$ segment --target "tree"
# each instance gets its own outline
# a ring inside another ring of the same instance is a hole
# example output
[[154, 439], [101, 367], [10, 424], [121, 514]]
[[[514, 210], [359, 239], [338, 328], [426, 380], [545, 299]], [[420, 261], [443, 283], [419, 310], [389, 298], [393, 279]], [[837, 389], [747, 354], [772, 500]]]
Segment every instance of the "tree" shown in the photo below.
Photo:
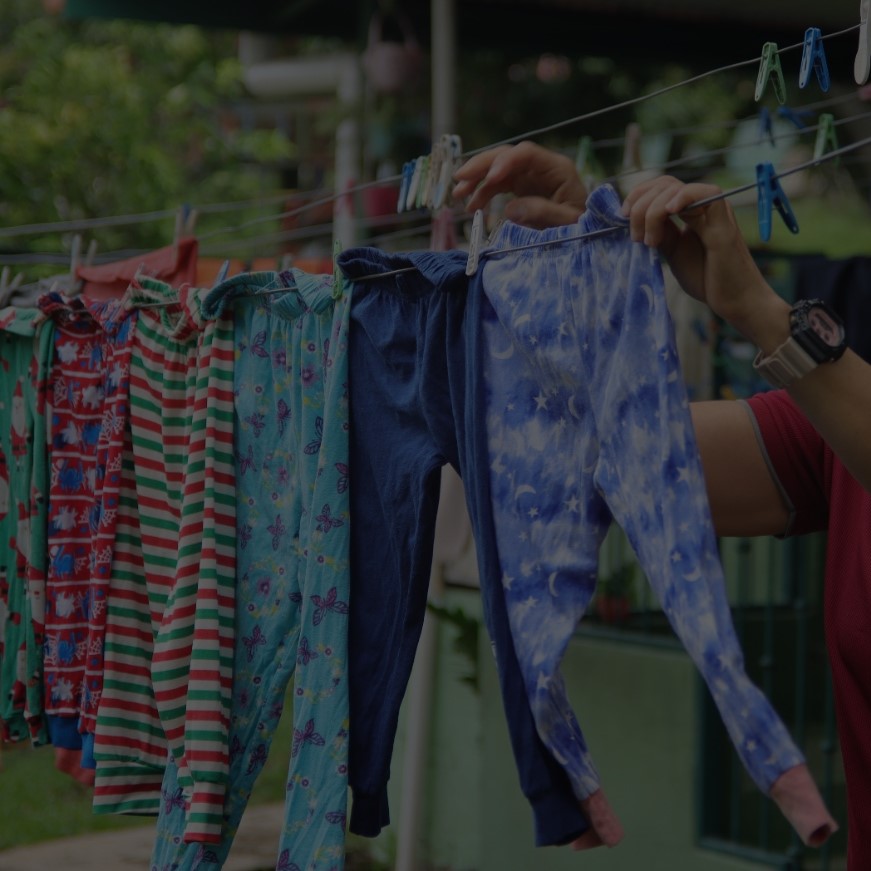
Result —
[[[46, 14], [37, 0], [12, 0], [0, 14], [0, 227], [172, 210], [186, 203], [197, 204], [252, 199], [263, 189], [262, 159], [290, 156], [293, 144], [277, 130], [244, 132], [225, 109], [229, 102], [243, 96], [234, 32], [208, 31], [199, 27], [118, 21], [69, 22]], [[174, 221], [170, 218], [93, 231], [101, 249], [158, 247], [171, 241]], [[12, 241], [16, 250], [58, 252], [61, 244], [56, 234], [15, 237]], [[270, 193], [275, 193], [275, 177], [268, 178]], [[226, 214], [214, 220], [228, 222]]]

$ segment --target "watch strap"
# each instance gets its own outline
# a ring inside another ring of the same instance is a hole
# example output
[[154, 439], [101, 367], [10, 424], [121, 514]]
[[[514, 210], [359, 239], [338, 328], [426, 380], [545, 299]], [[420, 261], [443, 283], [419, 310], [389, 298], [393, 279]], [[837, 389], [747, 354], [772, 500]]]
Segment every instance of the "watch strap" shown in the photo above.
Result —
[[784, 388], [813, 371], [819, 364], [801, 346], [794, 337], [790, 337], [770, 354], [766, 356], [759, 352], [753, 362], [754, 369], [772, 385], [778, 388]]

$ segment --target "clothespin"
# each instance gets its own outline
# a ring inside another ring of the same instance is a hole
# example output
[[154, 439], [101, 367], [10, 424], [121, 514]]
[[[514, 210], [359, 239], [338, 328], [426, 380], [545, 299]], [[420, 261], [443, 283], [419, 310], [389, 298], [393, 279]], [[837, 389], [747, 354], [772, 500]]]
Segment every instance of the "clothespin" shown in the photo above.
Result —
[[786, 106], [780, 106], [777, 110], [778, 115], [792, 122], [798, 129], [803, 130], [808, 128], [803, 119], [814, 114], [811, 110], [794, 110]]
[[23, 273], [18, 273], [10, 280], [11, 271], [9, 266], [4, 266], [0, 275], [0, 307], [5, 307], [9, 302], [15, 292], [21, 284], [24, 277]]
[[[819, 159], [828, 150], [837, 150], [838, 144], [834, 126], [834, 116], [830, 113], [823, 113], [819, 115], [814, 150], [814, 160]], [[839, 159], [834, 157], [836, 165]]]
[[405, 205], [405, 210], [408, 211], [414, 210], [417, 206], [417, 194], [421, 179], [422, 165], [422, 157], [417, 157], [412, 161], [413, 169], [408, 189]]
[[403, 165], [400, 189], [397, 202], [397, 214], [406, 211], [406, 204], [409, 189], [414, 171], [414, 161], [406, 161]]
[[598, 166], [594, 156], [593, 139], [588, 135], [582, 135], [579, 140], [576, 151], [575, 160], [575, 165], [577, 173], [586, 186], [590, 189], [595, 183], [595, 178], [598, 173]]
[[756, 167], [757, 185], [757, 192], [758, 220], [761, 239], [767, 242], [771, 236], [771, 223], [772, 207], [777, 209], [791, 233], [798, 233], [799, 227], [790, 205], [789, 201], [782, 189], [771, 162], [758, 163]]
[[194, 230], [198, 213], [187, 204], [183, 204], [176, 212], [176, 216], [173, 240], [173, 250], [177, 257], [179, 244], [182, 238], [191, 236]]
[[854, 62], [854, 79], [857, 84], [864, 85], [868, 80], [871, 69], [871, 0], [860, 0], [860, 18], [858, 50]]
[[641, 139], [642, 133], [640, 124], [636, 122], [630, 122], [626, 128], [624, 140], [624, 148], [622, 168], [624, 172], [627, 171], [639, 170], [642, 166], [641, 149]]
[[776, 42], [767, 42], [763, 45], [760, 65], [757, 77], [755, 92], [755, 101], [758, 102], [761, 98], [768, 80], [772, 79], [775, 95], [780, 105], [786, 102], [786, 92], [784, 79]]
[[821, 91], [828, 92], [830, 84], [830, 78], [820, 28], [810, 26], [805, 32], [799, 79], [799, 87], [803, 89], [808, 85], [811, 71], [815, 72]]
[[440, 176], [443, 159], [443, 149], [440, 141], [434, 142], [429, 156], [428, 171], [426, 175], [422, 193], [423, 204], [426, 208], [431, 210], [434, 208], [433, 195], [436, 185], [436, 181]]
[[456, 134], [443, 134], [441, 138], [443, 157], [438, 179], [434, 181], [433, 200], [433, 209], [440, 209], [447, 201], [454, 173], [458, 167], [462, 154], [462, 142], [460, 136]]
[[430, 159], [429, 155], [424, 155], [418, 158], [418, 163], [420, 167], [420, 174], [417, 188], [415, 204], [416, 208], [420, 209], [426, 207], [426, 189], [430, 184], [429, 180], [430, 176]]
[[773, 131], [771, 114], [768, 108], [764, 106], [760, 109], [759, 124], [759, 141], [761, 142], [764, 136], [767, 136], [772, 147], [776, 145]]
[[214, 283], [214, 287], [221, 283], [225, 280], [228, 274], [230, 266], [230, 260], [226, 259], [222, 264], [217, 274]]
[[477, 270], [484, 239], [484, 232], [485, 228], [483, 211], [479, 209], [474, 213], [470, 237], [468, 257], [465, 273], [468, 276], [473, 276]]
[[339, 256], [342, 253], [343, 247], [339, 239], [335, 239], [333, 243], [333, 254], [332, 258], [333, 272], [333, 278], [332, 297], [335, 301], [341, 298], [343, 290], [342, 273], [338, 263]]

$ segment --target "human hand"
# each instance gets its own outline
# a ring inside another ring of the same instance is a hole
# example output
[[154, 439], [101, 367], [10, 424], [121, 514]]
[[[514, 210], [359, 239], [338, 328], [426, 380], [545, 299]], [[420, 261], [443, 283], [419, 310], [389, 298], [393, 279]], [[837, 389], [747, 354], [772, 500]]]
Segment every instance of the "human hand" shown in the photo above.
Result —
[[624, 198], [623, 213], [629, 217], [631, 239], [658, 249], [668, 262], [677, 280], [689, 295], [706, 302], [714, 312], [752, 340], [756, 339], [757, 321], [761, 321], [767, 304], [779, 299], [760, 272], [741, 233], [730, 205], [723, 197], [694, 209], [691, 204], [722, 194], [722, 190], [714, 184], [686, 183], [669, 176], [661, 176], [638, 185]]
[[461, 200], [467, 197], [466, 208], [471, 212], [484, 207], [499, 193], [510, 193], [514, 196], [505, 207], [505, 217], [515, 223], [539, 229], [549, 227], [575, 223], [585, 209], [587, 191], [578, 174], [572, 161], [567, 157], [526, 140], [514, 146], [498, 146], [473, 156], [455, 172], [454, 199]]

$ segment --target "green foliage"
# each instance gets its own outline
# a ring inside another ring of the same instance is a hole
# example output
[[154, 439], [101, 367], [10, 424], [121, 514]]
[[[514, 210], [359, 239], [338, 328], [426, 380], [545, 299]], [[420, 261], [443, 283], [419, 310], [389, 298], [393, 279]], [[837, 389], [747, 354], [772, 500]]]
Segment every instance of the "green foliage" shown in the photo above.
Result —
[[[193, 27], [113, 21], [71, 22], [45, 15], [38, 0], [19, 0], [4, 12], [0, 43], [0, 221], [5, 226], [170, 210], [189, 202], [193, 205], [252, 198], [262, 186], [260, 162], [284, 159], [292, 154], [292, 144], [277, 131], [244, 132], [228, 121], [223, 108], [243, 93], [233, 35]], [[124, 247], [156, 247], [170, 242], [174, 220], [106, 229], [96, 234], [102, 250]], [[19, 246], [59, 252], [58, 238], [22, 239]]]
[[479, 686], [479, 673], [478, 642], [480, 627], [480, 621], [475, 617], [470, 615], [460, 607], [449, 608], [429, 602], [426, 606], [431, 612], [451, 625], [456, 629], [456, 634], [453, 640], [453, 650], [468, 661], [471, 670], [461, 677], [461, 681], [467, 684], [477, 693]]

